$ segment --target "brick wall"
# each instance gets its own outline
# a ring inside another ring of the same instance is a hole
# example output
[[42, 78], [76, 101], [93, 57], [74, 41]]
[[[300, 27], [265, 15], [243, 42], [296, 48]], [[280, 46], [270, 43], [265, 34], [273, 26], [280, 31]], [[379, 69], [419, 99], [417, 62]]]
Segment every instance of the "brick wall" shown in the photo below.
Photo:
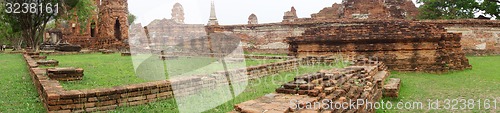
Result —
[[[271, 23], [265, 24], [243, 25], [208, 26], [207, 29], [209, 33], [217, 32], [221, 32], [230, 34], [234, 34], [242, 39], [245, 50], [249, 52], [266, 53], [287, 53], [288, 46], [285, 42], [286, 37], [302, 36], [305, 30], [309, 28], [313, 28], [325, 26], [345, 26], [359, 24], [365, 21], [375, 21], [373, 20], [318, 20], [307, 18], [300, 18], [293, 22]], [[462, 33], [462, 38], [461, 42], [464, 52], [471, 55], [492, 54], [500, 54], [500, 30], [498, 29], [500, 26], [500, 21], [488, 20], [433, 20], [431, 21], [414, 21], [417, 23], [429, 23], [444, 27], [448, 32], [455, 33]], [[480, 49], [484, 44], [486, 49]], [[412, 20], [404, 20], [408, 22]]]
[[444, 27], [450, 32], [457, 33], [461, 33], [462, 35], [461, 45], [465, 53], [469, 55], [496, 55], [500, 54], [500, 21], [496, 20], [441, 20], [436, 21], [421, 21], [424, 23], [430, 23], [439, 25]]
[[[43, 103], [48, 112], [87, 112], [111, 110], [121, 106], [131, 106], [149, 103], [159, 100], [171, 98], [175, 96], [185, 96], [195, 94], [203, 88], [214, 88], [221, 85], [225, 85], [229, 84], [225, 76], [225, 72], [217, 72], [207, 75], [200, 75], [167, 80], [121, 86], [117, 86], [110, 88], [87, 89], [81, 90], [66, 90], [60, 85], [59, 81], [51, 79], [47, 76], [47, 69], [38, 68], [35, 60], [29, 54], [24, 54], [24, 56], [34, 84], [39, 94], [39, 97]], [[231, 77], [231, 81], [236, 82], [243, 80], [259, 78], [297, 69], [300, 64], [315, 64], [312, 62], [323, 61], [324, 58], [311, 58], [307, 59], [297, 59], [250, 67], [244, 69], [232, 70], [228, 73], [240, 73]], [[173, 88], [177, 88], [174, 92]]]

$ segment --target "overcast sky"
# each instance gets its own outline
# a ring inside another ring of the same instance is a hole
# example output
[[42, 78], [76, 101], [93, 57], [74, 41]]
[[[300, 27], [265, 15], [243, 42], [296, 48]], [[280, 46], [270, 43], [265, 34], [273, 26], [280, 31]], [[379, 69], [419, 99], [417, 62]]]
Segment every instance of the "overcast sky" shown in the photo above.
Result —
[[[259, 23], [268, 23], [281, 22], [284, 12], [290, 10], [291, 6], [294, 6], [297, 11], [297, 15], [301, 18], [310, 17], [310, 14], [318, 12], [325, 7], [329, 7], [335, 3], [339, 3], [343, 0], [215, 0], [216, 13], [219, 23], [223, 25], [238, 24], [247, 24], [248, 16], [253, 13], [257, 15]], [[183, 5], [185, 16], [185, 23], [192, 24], [207, 24], [210, 12], [210, 0], [128, 0], [129, 10], [130, 12], [138, 17], [135, 23], [140, 23], [144, 26], [156, 19], [171, 18], [171, 10], [174, 4], [178, 2]]]

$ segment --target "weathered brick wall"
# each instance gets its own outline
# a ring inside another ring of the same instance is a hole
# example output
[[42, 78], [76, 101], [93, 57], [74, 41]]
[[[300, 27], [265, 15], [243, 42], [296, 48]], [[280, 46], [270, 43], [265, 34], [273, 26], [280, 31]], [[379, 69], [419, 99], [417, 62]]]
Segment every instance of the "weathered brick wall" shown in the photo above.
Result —
[[208, 26], [207, 29], [210, 34], [216, 32], [229, 34], [234, 35], [240, 37], [243, 44], [242, 44], [246, 52], [272, 53], [286, 53], [288, 46], [285, 42], [286, 37], [296, 36], [300, 36], [304, 31], [307, 27], [297, 24], [280, 24], [277, 23], [273, 24], [267, 24], [245, 25], [239, 25], [217, 26]]
[[459, 33], [447, 33], [443, 27], [434, 24], [400, 20], [386, 21], [376, 20], [374, 21], [364, 21], [350, 22], [356, 24], [339, 26], [326, 26], [307, 29], [302, 36], [296, 37], [290, 37], [286, 39], [290, 46], [290, 55], [301, 57], [332, 54], [339, 53], [355, 56], [360, 56], [373, 57], [385, 62], [391, 70], [408, 71], [444, 72], [450, 70], [460, 70], [471, 67], [461, 48], [460, 41], [461, 38]]
[[485, 55], [500, 54], [500, 21], [496, 20], [441, 20], [436, 21], [420, 21], [426, 23], [431, 23], [439, 25], [444, 27], [450, 32], [457, 33], [461, 33], [462, 35], [461, 45], [465, 53], [469, 55]]

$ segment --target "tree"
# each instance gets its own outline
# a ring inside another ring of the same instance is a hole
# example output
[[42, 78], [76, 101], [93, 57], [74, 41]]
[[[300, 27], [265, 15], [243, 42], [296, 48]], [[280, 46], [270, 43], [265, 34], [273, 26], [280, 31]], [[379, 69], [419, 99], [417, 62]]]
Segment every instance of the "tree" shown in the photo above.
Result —
[[[3, 11], [0, 11], [0, 40], [1, 44], [13, 45], [16, 49], [20, 49], [20, 45], [22, 44], [22, 41], [20, 37], [20, 32], [16, 32], [21, 27], [12, 27], [9, 22], [9, 20], [3, 16], [7, 12]], [[4, 9], [5, 6], [3, 5], [1, 7], [0, 5], [0, 9]], [[1, 2], [0, 2], [0, 4], [4, 4]]]
[[481, 12], [492, 17], [500, 18], [500, 0], [418, 0], [417, 3], [422, 3], [424, 4], [418, 8], [420, 12], [419, 17], [421, 19], [463, 19], [474, 18], [474, 14]]
[[488, 15], [492, 17], [496, 17], [497, 20], [500, 19], [500, 0], [480, 0], [478, 1], [482, 4], [479, 5], [479, 9], [480, 9], [485, 12], [483, 13], [486, 15]]
[[136, 16], [130, 13], [128, 15], [128, 23], [129, 25], [133, 24], [136, 19]]
[[479, 4], [474, 0], [419, 0], [416, 2], [421, 3], [423, 3], [423, 5], [419, 7], [420, 15], [419, 13], [419, 18], [422, 19], [459, 19], [474, 18], [474, 14], [479, 11]]
[[[5, 0], [3, 9], [1, 10], [6, 12], [2, 14], [2, 17], [7, 24], [12, 28], [14, 32], [21, 32], [22, 40], [24, 42], [30, 47], [37, 49], [43, 37], [47, 23], [51, 20], [56, 19], [63, 16], [70, 17], [74, 14], [78, 15], [77, 21], [82, 23], [86, 23], [90, 17], [91, 13], [95, 9], [91, 0]], [[23, 7], [19, 10], [15, 10], [17, 6]]]

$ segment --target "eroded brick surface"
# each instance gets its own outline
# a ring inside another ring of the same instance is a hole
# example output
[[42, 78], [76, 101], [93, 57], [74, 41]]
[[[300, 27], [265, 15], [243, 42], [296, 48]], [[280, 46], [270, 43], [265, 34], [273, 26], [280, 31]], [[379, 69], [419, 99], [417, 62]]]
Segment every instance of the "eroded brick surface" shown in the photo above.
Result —
[[471, 68], [467, 58], [462, 50], [460, 42], [461, 38], [460, 34], [456, 33], [449, 33], [441, 26], [434, 24], [400, 20], [392, 20], [388, 21], [378, 20], [373, 20], [369, 21], [358, 21], [346, 23], [347, 22], [340, 22], [344, 25], [319, 27], [313, 27], [307, 30], [300, 36], [287, 38], [287, 41], [290, 45], [289, 50], [291, 55], [299, 57], [304, 57], [312, 55], [327, 55], [339, 53], [354, 56], [364, 56], [384, 62], [391, 70], [410, 71], [445, 72], [452, 70], [461, 70]]

